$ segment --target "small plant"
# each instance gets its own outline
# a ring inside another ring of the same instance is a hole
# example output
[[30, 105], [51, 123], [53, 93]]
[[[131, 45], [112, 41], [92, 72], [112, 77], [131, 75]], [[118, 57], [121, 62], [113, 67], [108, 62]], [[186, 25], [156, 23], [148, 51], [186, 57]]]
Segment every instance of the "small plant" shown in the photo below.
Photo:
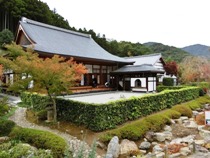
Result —
[[24, 142], [31, 144], [33, 144], [35, 147], [45, 149], [49, 149], [51, 150], [54, 157], [62, 157], [64, 154], [67, 145], [64, 139], [50, 132], [46, 131], [42, 131], [33, 129], [16, 127], [17, 128], [14, 128], [10, 135], [11, 137], [15, 139], [19, 139]]
[[0, 119], [0, 136], [5, 136], [9, 135], [9, 134], [15, 126], [15, 123], [13, 121]]

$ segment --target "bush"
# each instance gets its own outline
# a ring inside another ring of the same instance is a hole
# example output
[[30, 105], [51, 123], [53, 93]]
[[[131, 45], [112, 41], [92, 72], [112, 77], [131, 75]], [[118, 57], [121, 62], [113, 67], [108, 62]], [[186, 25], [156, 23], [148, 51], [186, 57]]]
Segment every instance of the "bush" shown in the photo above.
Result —
[[157, 86], [157, 92], [160, 92], [166, 90], [176, 90], [184, 88], [186, 88], [186, 86], [166, 86], [161, 85]]
[[145, 118], [145, 122], [146, 120], [149, 124], [149, 129], [153, 131], [160, 131], [166, 124], [170, 124], [170, 120], [169, 117], [168, 117], [164, 115], [158, 114], [154, 114], [156, 115], [151, 115]]
[[[88, 128], [94, 131], [102, 131], [102, 130], [115, 128], [116, 126], [125, 122], [129, 120], [133, 120], [159, 111], [168, 108], [172, 107], [174, 105], [188, 101], [197, 98], [199, 95], [199, 88], [195, 87], [187, 87], [177, 90], [167, 90], [160, 93], [154, 94], [149, 94], [144, 96], [138, 97], [133, 97], [129, 99], [120, 100], [103, 104], [94, 104], [81, 102], [70, 100], [66, 100], [59, 98], [56, 99], [58, 119], [73, 122], [80, 125], [84, 125]], [[38, 95], [34, 96], [26, 92], [21, 98], [23, 97], [22, 101], [30, 103], [31, 102], [36, 103], [36, 107], [34, 103], [34, 107], [37, 111], [41, 106], [37, 106], [40, 101], [47, 101], [47, 98]]]
[[177, 112], [181, 113], [181, 116], [186, 116], [190, 118], [191, 116], [192, 118], [192, 111], [188, 106], [184, 105], [177, 105], [173, 107], [172, 106], [172, 110], [179, 111]]
[[111, 139], [115, 135], [119, 137], [119, 139], [124, 139], [126, 138], [132, 140], [137, 140], [143, 138], [147, 131], [151, 130], [156, 131], [163, 129], [161, 128], [166, 124], [170, 124], [169, 119], [178, 119], [181, 115], [190, 117], [192, 116], [192, 112], [190, 108], [189, 107], [192, 103], [199, 106], [202, 103], [210, 102], [210, 97], [208, 96], [204, 96], [206, 97], [201, 97], [195, 100], [182, 104], [175, 106], [172, 109], [168, 109], [156, 114], [151, 115], [142, 119], [134, 121], [128, 124], [126, 124], [116, 129], [108, 131], [101, 135], [99, 139], [107, 144]]
[[9, 111], [10, 107], [9, 109], [8, 100], [8, 99], [9, 98], [5, 97], [1, 99], [0, 100], [0, 116], [2, 116]]
[[22, 158], [27, 157], [40, 158], [53, 158], [53, 155], [52, 155], [50, 150], [37, 149], [32, 146], [31, 146], [28, 144], [17, 142], [19, 143], [15, 142], [16, 143], [12, 142], [15, 140], [13, 140], [7, 143], [0, 144], [0, 158]]
[[67, 146], [67, 145], [64, 139], [50, 132], [46, 131], [42, 131], [33, 129], [23, 128], [14, 128], [10, 135], [12, 138], [21, 140], [22, 141], [30, 144], [38, 148], [46, 149], [50, 149], [52, 152], [54, 157], [62, 157]]
[[15, 124], [13, 121], [7, 120], [2, 120], [4, 119], [0, 120], [0, 136], [5, 136], [9, 135], [9, 134], [12, 130], [14, 128]]
[[166, 110], [160, 113], [163, 115], [167, 117], [172, 119], [176, 119], [180, 118], [181, 115], [182, 114], [177, 111], [171, 109], [167, 109], [169, 110]]
[[47, 118], [47, 110], [45, 109], [43, 110], [39, 110], [41, 111], [36, 112], [36, 116], [37, 116], [39, 120], [46, 120]]
[[172, 78], [167, 77], [163, 78], [163, 83], [161, 83], [165, 86], [174, 86], [174, 79]]

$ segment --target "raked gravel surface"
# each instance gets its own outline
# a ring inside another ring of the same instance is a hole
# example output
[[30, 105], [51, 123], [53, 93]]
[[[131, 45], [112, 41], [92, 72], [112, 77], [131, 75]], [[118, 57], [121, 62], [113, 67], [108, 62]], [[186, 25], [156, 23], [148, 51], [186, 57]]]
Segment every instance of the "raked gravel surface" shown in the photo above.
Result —
[[[15, 112], [9, 119], [13, 121], [19, 126], [26, 128], [36, 129], [40, 130], [47, 131], [51, 132], [63, 138], [68, 143], [70, 150], [73, 154], [73, 157], [75, 158], [77, 157], [79, 152], [83, 149], [83, 152], [84, 158], [88, 157], [88, 154], [91, 150], [90, 146], [85, 142], [80, 140], [75, 137], [68, 134], [60, 131], [58, 130], [52, 129], [48, 127], [44, 126], [40, 126], [36, 124], [28, 122], [26, 118], [26, 108], [18, 107]], [[97, 158], [98, 158], [102, 157], [98, 155]]]

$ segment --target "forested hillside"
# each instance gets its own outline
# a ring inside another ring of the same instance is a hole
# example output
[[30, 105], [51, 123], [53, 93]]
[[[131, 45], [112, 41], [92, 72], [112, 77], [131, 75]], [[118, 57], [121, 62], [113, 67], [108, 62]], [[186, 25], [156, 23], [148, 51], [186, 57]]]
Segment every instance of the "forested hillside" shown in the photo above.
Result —
[[146, 43], [143, 44], [148, 47], [152, 52], [157, 53], [161, 53], [163, 57], [166, 61], [174, 61], [178, 62], [178, 63], [182, 61], [185, 57], [190, 55], [189, 53], [183, 50], [172, 46], [164, 45], [160, 43], [150, 42]]
[[92, 38], [102, 47], [109, 52], [115, 55], [123, 57], [128, 56], [134, 56], [147, 54], [158, 53], [162, 53], [165, 60], [174, 60], [178, 62], [189, 54], [180, 49], [163, 45], [164, 44], [155, 43], [148, 45], [149, 44], [134, 43], [126, 41], [121, 41], [119, 42], [115, 40], [107, 40], [105, 35], [97, 34], [94, 30], [78, 29], [78, 30], [71, 26], [67, 20], [56, 12], [56, 9], [50, 10], [48, 5], [38, 0], [0, 0], [0, 31], [6, 28], [10, 30], [15, 34], [17, 28], [18, 22], [21, 18], [21, 17], [25, 17], [34, 20], [52, 25], [84, 33], [91, 34]]
[[190, 53], [191, 54], [197, 56], [203, 56], [209, 58], [210, 58], [210, 47], [205, 45], [197, 44], [193, 45], [192, 45], [182, 48], [182, 50], [183, 50]]

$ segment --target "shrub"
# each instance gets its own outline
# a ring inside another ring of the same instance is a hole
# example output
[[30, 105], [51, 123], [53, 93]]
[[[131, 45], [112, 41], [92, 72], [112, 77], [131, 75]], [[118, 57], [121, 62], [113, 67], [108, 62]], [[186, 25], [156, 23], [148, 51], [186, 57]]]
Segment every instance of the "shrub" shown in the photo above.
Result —
[[[120, 100], [107, 103], [103, 104], [94, 104], [81, 102], [70, 100], [66, 100], [59, 98], [56, 99], [58, 119], [73, 122], [80, 125], [84, 125], [88, 128], [94, 131], [102, 131], [102, 130], [115, 128], [116, 126], [125, 122], [129, 120], [133, 120], [159, 111], [173, 106], [174, 105], [188, 101], [197, 98], [199, 95], [199, 88], [195, 87], [187, 87], [177, 90], [166, 90], [160, 93], [154, 94], [149, 94], [144, 96], [138, 97], [133, 97], [129, 99]], [[31, 102], [35, 103], [33, 107], [37, 110], [45, 107], [43, 106], [38, 106], [39, 101], [47, 101], [46, 96], [41, 96], [37, 95], [35, 96], [28, 93], [23, 94], [25, 95], [20, 95], [23, 97], [22, 101], [30, 103]]]
[[172, 110], [179, 111], [177, 112], [181, 113], [181, 116], [186, 116], [190, 118], [191, 116], [192, 118], [192, 111], [188, 106], [184, 105], [177, 105], [173, 107], [172, 106]]
[[171, 109], [167, 109], [169, 110], [166, 110], [160, 113], [163, 115], [168, 117], [169, 118], [174, 119], [178, 119], [181, 115], [182, 114], [177, 111]]
[[16, 124], [12, 121], [8, 120], [2, 120], [4, 119], [0, 120], [0, 136], [6, 136], [11, 132], [15, 125]]
[[44, 109], [42, 110], [41, 110], [37, 112], [36, 111], [36, 116], [37, 116], [39, 120], [46, 120], [47, 118], [47, 111], [48, 110]]
[[157, 86], [157, 92], [160, 92], [166, 90], [176, 90], [184, 88], [186, 88], [186, 86], [166, 86], [161, 85]]
[[173, 86], [174, 84], [174, 79], [172, 78], [167, 77], [163, 78], [163, 85], [166, 86]]
[[145, 118], [145, 122], [146, 120], [149, 124], [149, 126], [150, 130], [155, 131], [160, 131], [166, 124], [170, 124], [170, 120], [169, 117], [168, 117], [164, 115], [158, 114], [154, 114], [156, 115], [151, 115]]
[[117, 137], [118, 135], [119, 139], [123, 139], [126, 138], [132, 140], [137, 140], [143, 137], [147, 131], [152, 130], [156, 131], [161, 130], [164, 125], [170, 123], [169, 121], [170, 117], [172, 119], [176, 119], [180, 117], [181, 115], [190, 117], [192, 116], [192, 112], [190, 108], [188, 107], [191, 103], [195, 104], [200, 105], [200, 103], [205, 103], [210, 101], [210, 97], [206, 96], [204, 96], [192, 101], [182, 104], [175, 106], [171, 109], [168, 109], [156, 114], [151, 115], [142, 119], [134, 121], [128, 124], [126, 124], [116, 129], [105, 132], [103, 135], [101, 135], [99, 139], [104, 142], [106, 143], [110, 141], [112, 137], [116, 135]]
[[23, 128], [13, 128], [15, 129], [11, 132], [10, 136], [15, 139], [19, 139], [24, 142], [28, 143], [38, 148], [46, 149], [50, 149], [52, 152], [54, 157], [62, 157], [64, 154], [65, 149], [67, 145], [64, 139], [50, 132], [46, 131], [42, 131], [33, 129]]
[[9, 111], [8, 99], [9, 98], [5, 97], [1, 99], [0, 100], [0, 116], [2, 116]]

